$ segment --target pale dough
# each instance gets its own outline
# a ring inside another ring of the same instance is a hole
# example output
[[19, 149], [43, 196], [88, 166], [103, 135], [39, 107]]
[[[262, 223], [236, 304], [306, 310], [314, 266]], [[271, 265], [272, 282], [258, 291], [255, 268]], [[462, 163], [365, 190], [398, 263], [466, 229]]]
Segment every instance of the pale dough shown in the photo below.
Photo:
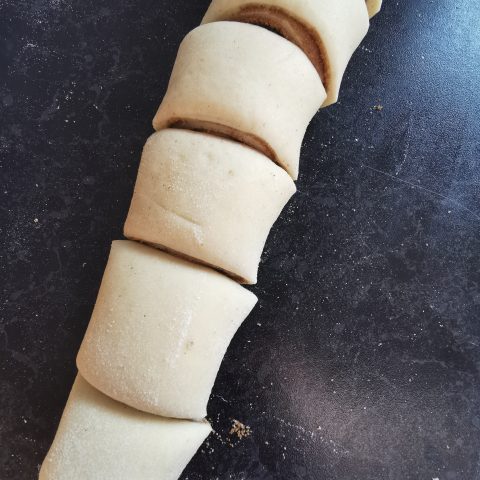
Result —
[[342, 78], [350, 58], [368, 31], [369, 21], [365, 0], [213, 0], [204, 18], [203, 23], [225, 20], [233, 20], [268, 26], [299, 46], [308, 56], [320, 74], [328, 94], [324, 106], [330, 105], [337, 100]]
[[382, 4], [382, 0], [366, 0], [368, 11], [370, 18], [371, 18], [379, 12], [381, 8]]
[[206, 414], [206, 406], [221, 362], [233, 335], [257, 302], [256, 296], [229, 278], [209, 268], [191, 263], [150, 247], [128, 241], [114, 241], [91, 320], [77, 358], [77, 365], [81, 374], [88, 382], [108, 396], [143, 411], [171, 418], [202, 419]]
[[296, 191], [295, 184], [289, 175], [263, 155], [250, 148], [231, 141], [206, 134], [184, 130], [168, 129], [153, 134], [148, 140], [144, 148], [133, 199], [125, 227], [125, 237], [162, 246], [222, 270], [242, 282], [252, 284], [256, 282], [258, 265], [269, 231], [287, 202]]
[[212, 429], [207, 421], [195, 422], [166, 419], [137, 411], [110, 399], [90, 386], [85, 380], [78, 376], [73, 387], [53, 443], [40, 471], [39, 480], [177, 480], [188, 463]]
[[296, 45], [261, 27], [237, 22], [217, 22], [198, 27], [186, 36], [180, 47], [166, 94], [153, 121], [156, 130], [171, 126], [211, 132], [226, 136], [251, 146], [260, 151], [287, 170], [293, 178], [297, 179], [301, 144], [308, 124], [326, 98], [325, 91], [317, 72], [307, 57]]

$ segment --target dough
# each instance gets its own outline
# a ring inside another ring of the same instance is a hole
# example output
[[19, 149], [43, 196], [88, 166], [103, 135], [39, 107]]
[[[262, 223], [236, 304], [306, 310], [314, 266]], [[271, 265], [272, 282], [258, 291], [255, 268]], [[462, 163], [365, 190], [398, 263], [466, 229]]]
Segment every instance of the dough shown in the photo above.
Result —
[[382, 4], [382, 0], [366, 0], [369, 16], [371, 18], [379, 12], [381, 8]]
[[77, 363], [80, 373], [90, 384], [112, 398], [143, 411], [171, 418], [202, 419], [206, 414], [206, 406], [221, 362], [232, 337], [257, 301], [256, 296], [227, 277], [209, 268], [197, 265], [135, 242], [114, 241], [91, 321], [77, 357]]
[[324, 107], [337, 101], [341, 81], [350, 58], [368, 31], [369, 21], [365, 0], [213, 0], [202, 22], [207, 23], [222, 20], [233, 20], [268, 26], [297, 45], [304, 51], [320, 74], [328, 95], [324, 104]]
[[200, 26], [188, 34], [181, 44], [167, 91], [153, 122], [156, 131], [171, 126], [211, 132], [237, 140], [260, 151], [287, 170], [293, 178], [297, 179], [301, 144], [308, 124], [325, 99], [325, 91], [316, 71], [306, 56], [298, 47], [281, 37], [261, 27], [235, 22], [218, 22]]
[[110, 399], [94, 389], [78, 375], [65, 409], [54, 441], [40, 471], [39, 480], [177, 480], [188, 463], [212, 429], [207, 421], [195, 422], [176, 420], [170, 420], [139, 412]]
[[143, 153], [133, 199], [125, 227], [125, 237], [162, 246], [220, 269], [244, 283], [256, 283], [258, 266], [268, 233], [286, 203], [296, 191], [295, 184], [287, 173], [264, 156], [250, 148], [231, 141], [206, 134], [174, 129], [167, 129], [153, 134], [146, 143]]

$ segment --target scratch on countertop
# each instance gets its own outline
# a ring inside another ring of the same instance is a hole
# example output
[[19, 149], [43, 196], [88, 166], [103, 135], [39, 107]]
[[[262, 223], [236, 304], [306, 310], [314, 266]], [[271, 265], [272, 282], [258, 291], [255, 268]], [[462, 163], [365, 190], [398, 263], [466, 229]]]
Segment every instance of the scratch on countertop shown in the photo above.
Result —
[[412, 187], [426, 192], [448, 201], [448, 202], [469, 213], [477, 220], [480, 221], [480, 215], [470, 209], [457, 201], [449, 197], [427, 188], [413, 183], [388, 173], [365, 164], [361, 164], [361, 166], [373, 171], [384, 175], [394, 180]]

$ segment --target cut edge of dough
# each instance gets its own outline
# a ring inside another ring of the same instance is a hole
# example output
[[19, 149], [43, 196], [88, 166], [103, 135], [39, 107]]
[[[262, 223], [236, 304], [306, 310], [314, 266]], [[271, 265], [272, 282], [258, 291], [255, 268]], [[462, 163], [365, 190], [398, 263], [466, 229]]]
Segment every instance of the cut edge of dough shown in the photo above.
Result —
[[139, 413], [156, 417], [156, 418], [177, 421], [183, 421], [197, 423], [207, 422], [210, 425], [206, 419], [207, 413], [207, 405], [205, 405], [201, 412], [196, 415], [180, 416], [174, 410], [165, 408], [159, 408], [150, 402], [143, 404], [137, 402], [127, 401], [115, 390], [106, 386], [105, 382], [99, 380], [98, 375], [91, 375], [89, 369], [85, 366], [86, 361], [82, 355], [82, 350], [80, 350], [76, 358], [76, 364], [79, 371], [85, 381], [93, 388], [113, 401], [129, 409], [132, 409]]
[[230, 16], [229, 20], [253, 24], [259, 26], [270, 28], [276, 33], [293, 43], [302, 50], [314, 66], [318, 73], [324, 86], [327, 91], [330, 83], [329, 74], [329, 66], [328, 55], [322, 40], [315, 30], [309, 25], [293, 15], [286, 10], [280, 7], [269, 6], [251, 3], [244, 6]]
[[266, 28], [271, 30], [297, 46], [301, 49], [310, 61], [318, 73], [327, 93], [327, 97], [323, 104], [324, 107], [333, 103], [337, 100], [336, 95], [332, 90], [332, 85], [330, 63], [327, 50], [325, 47], [322, 39], [315, 29], [298, 17], [295, 16], [284, 8], [256, 3], [249, 3], [232, 12], [229, 12], [216, 20], [233, 21], [250, 24]]
[[252, 149], [264, 155], [278, 166], [284, 170], [295, 180], [297, 179], [297, 173], [288, 165], [282, 163], [272, 147], [266, 141], [255, 135], [220, 123], [190, 118], [178, 117], [172, 117], [163, 122], [154, 120], [153, 125], [156, 131], [164, 129], [174, 129], [189, 130], [206, 134], [230, 140]]
[[176, 257], [194, 264], [206, 267], [223, 274], [232, 280], [242, 285], [253, 285], [257, 283], [257, 276], [251, 278], [247, 278], [197, 258], [183, 253], [170, 247], [165, 246], [165, 245], [140, 238], [139, 236], [129, 232], [128, 223], [128, 216], [127, 218], [127, 222], [124, 227], [124, 236], [128, 239], [164, 252]]

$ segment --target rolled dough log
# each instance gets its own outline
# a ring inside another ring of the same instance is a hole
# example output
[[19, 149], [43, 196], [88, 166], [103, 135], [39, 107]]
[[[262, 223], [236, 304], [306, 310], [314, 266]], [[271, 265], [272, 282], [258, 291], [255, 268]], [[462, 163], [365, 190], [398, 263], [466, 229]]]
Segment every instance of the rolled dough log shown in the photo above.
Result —
[[377, 14], [381, 9], [382, 4], [382, 0], [366, 0], [369, 16], [371, 18]]
[[350, 58], [368, 31], [369, 21], [365, 0], [213, 0], [204, 18], [203, 23], [225, 20], [235, 20], [270, 27], [300, 47], [310, 59], [320, 75], [327, 92], [327, 96], [324, 107], [337, 101], [342, 78]]
[[220, 364], [233, 335], [256, 303], [256, 296], [227, 277], [209, 268], [194, 264], [146, 246], [131, 241], [114, 241], [92, 317], [77, 358], [77, 365], [82, 376], [93, 386], [110, 397], [143, 411], [171, 418], [202, 419], [206, 414], [206, 407]]
[[308, 124], [323, 102], [326, 94], [317, 72], [303, 52], [295, 45], [281, 37], [261, 27], [235, 22], [218, 22], [198, 27], [188, 34], [181, 44], [166, 94], [153, 121], [156, 130], [171, 126], [215, 133], [232, 138], [260, 151], [287, 170], [293, 178], [297, 178], [301, 144]]
[[166, 129], [152, 135], [145, 145], [134, 194], [125, 228], [125, 237], [164, 247], [217, 268], [244, 283], [256, 283], [258, 266], [268, 233], [286, 203], [296, 191], [295, 184], [289, 175], [263, 155], [250, 148], [231, 141], [206, 134], [176, 129]]
[[85, 380], [78, 376], [75, 382], [65, 409], [54, 441], [40, 471], [38, 480], [177, 480], [188, 463], [212, 429], [207, 421], [195, 422], [166, 419], [137, 411], [108, 398], [89, 385]]

